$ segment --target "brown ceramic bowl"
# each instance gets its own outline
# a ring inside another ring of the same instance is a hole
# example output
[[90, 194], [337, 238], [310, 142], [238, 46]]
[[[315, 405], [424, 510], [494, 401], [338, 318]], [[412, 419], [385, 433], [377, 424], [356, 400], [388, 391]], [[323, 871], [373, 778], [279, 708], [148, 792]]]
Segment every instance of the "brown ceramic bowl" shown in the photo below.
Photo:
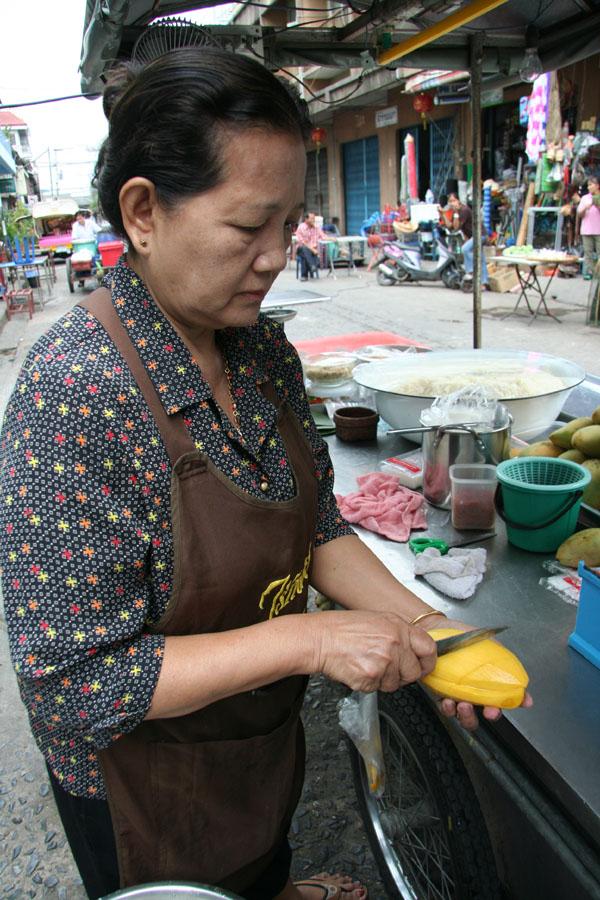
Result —
[[361, 407], [342, 407], [335, 412], [333, 418], [337, 436], [340, 440], [348, 442], [368, 440], [375, 440], [377, 432], [378, 414], [372, 409]]

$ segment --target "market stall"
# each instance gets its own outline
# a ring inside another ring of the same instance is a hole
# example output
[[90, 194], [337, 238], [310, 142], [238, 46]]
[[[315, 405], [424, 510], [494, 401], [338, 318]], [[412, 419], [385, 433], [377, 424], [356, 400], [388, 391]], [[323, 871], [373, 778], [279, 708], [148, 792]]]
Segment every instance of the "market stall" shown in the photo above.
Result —
[[[430, 696], [419, 687], [379, 697], [379, 712], [387, 786], [381, 797], [373, 796], [360, 755], [353, 753], [355, 783], [367, 832], [390, 896], [429, 898], [497, 897], [528, 898], [600, 897], [600, 784], [597, 777], [600, 722], [597, 713], [600, 668], [574, 648], [580, 579], [576, 571], [559, 565], [554, 551], [532, 552], [522, 547], [536, 545], [536, 529], [518, 545], [498, 514], [492, 527], [478, 530], [454, 529], [452, 503], [426, 504], [427, 531], [412, 531], [456, 547], [462, 544], [487, 550], [486, 573], [469, 599], [451, 599], [418, 574], [409, 543], [358, 526], [359, 536], [401, 581], [433, 607], [477, 627], [504, 626], [503, 643], [519, 657], [527, 671], [535, 704], [532, 709], [506, 709], [499, 723], [484, 723], [474, 736], [438, 717]], [[555, 406], [542, 405], [543, 430], [529, 405], [525, 420], [518, 399], [511, 408], [518, 432], [528, 440], [511, 439], [509, 444], [497, 444], [501, 460], [524, 452], [534, 468], [555, 463], [561, 453], [585, 461], [587, 456], [574, 448], [588, 445], [572, 435], [592, 424], [591, 413], [600, 404], [600, 382], [562, 360], [571, 378]], [[358, 478], [374, 473], [397, 473], [402, 485], [418, 484], [414, 473], [420, 469], [426, 497], [432, 493], [427, 478], [427, 444], [421, 449], [406, 436], [394, 434], [382, 416], [375, 440], [354, 440], [341, 430], [326, 437], [336, 473], [335, 493], [345, 498], [357, 491]], [[368, 397], [369, 371], [408, 367], [431, 369], [440, 357], [445, 368], [453, 353], [429, 353], [412, 360], [413, 352], [381, 345], [379, 361], [352, 370], [362, 392], [349, 403], [376, 406], [381, 415], [386, 409], [378, 392]], [[327, 377], [339, 368], [337, 398], [335, 386], [324, 387], [326, 409], [339, 411], [349, 393], [340, 373], [348, 358], [322, 355]], [[398, 427], [417, 425], [431, 399], [398, 395]], [[579, 514], [579, 528], [600, 526], [600, 512], [584, 503]], [[311, 393], [317, 394], [317, 361], [313, 355], [306, 365]], [[532, 380], [545, 361], [537, 354], [525, 354]], [[471, 436], [450, 450], [465, 459]], [[490, 372], [503, 354], [491, 352], [484, 368]], [[356, 351], [363, 359], [378, 358], [375, 347]], [[541, 439], [562, 427], [558, 445]], [[597, 465], [595, 457], [585, 463], [592, 472]], [[577, 473], [586, 467], [570, 462]], [[528, 504], [535, 512], [539, 500]]]

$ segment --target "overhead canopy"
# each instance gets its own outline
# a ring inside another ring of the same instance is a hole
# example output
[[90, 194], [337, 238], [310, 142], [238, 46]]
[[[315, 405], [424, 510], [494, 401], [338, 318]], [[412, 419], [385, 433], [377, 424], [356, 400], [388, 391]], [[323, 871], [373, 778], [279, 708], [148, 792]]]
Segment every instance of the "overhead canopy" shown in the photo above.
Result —
[[[387, 68], [400, 66], [418, 69], [464, 70], [469, 68], [469, 37], [476, 31], [483, 32], [484, 44], [482, 68], [485, 87], [517, 84], [525, 46], [525, 34], [528, 26], [534, 25], [539, 35], [538, 52], [546, 72], [563, 67], [600, 51], [600, 0], [553, 0], [549, 4], [539, 0], [509, 0], [496, 8], [387, 64]], [[213, 43], [221, 37], [226, 46], [236, 48], [256, 44], [256, 50], [271, 68], [317, 65], [342, 69], [376, 65], [382, 48], [377, 43], [388, 22], [387, 42], [396, 45], [472, 6], [475, 0], [413, 0], [346, 0], [352, 8], [366, 10], [344, 26], [324, 28], [298, 27], [285, 29], [262, 26], [203, 26]], [[218, 5], [224, 0], [87, 0], [80, 69], [82, 92], [102, 91], [103, 75], [115, 60], [129, 58], [138, 38], [156, 18]]]

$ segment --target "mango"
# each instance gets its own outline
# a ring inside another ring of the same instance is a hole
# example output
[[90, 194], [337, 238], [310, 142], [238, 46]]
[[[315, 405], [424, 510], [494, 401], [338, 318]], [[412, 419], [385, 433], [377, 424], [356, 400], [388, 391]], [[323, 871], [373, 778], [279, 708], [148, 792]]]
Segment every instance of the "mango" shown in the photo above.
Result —
[[[487, 639], [471, 645], [459, 648], [438, 658], [434, 670], [422, 679], [423, 683], [440, 696], [466, 701], [479, 705], [487, 705], [502, 708], [516, 708], [522, 703], [529, 680], [527, 673], [516, 655], [495, 640]], [[435, 641], [462, 632], [458, 629], [447, 628], [428, 631]]]
[[556, 558], [562, 565], [570, 567], [577, 568], [579, 560], [583, 560], [587, 566], [600, 566], [600, 528], [588, 528], [572, 535], [561, 544], [556, 553]]
[[579, 417], [571, 421], [555, 431], [551, 433], [549, 437], [551, 442], [562, 449], [567, 450], [572, 447], [572, 438], [576, 431], [582, 428], [593, 424], [593, 419], [589, 417]]
[[591, 481], [584, 490], [583, 494], [582, 501], [595, 509], [600, 509], [600, 460], [596, 459], [588, 459], [582, 463], [582, 466], [590, 471], [592, 476]]
[[600, 424], [600, 406], [599, 406], [594, 409], [594, 410], [591, 415], [594, 424]]
[[575, 449], [570, 449], [560, 454], [559, 458], [569, 460], [581, 464], [585, 461], [587, 457], [579, 450]]
[[544, 457], [558, 457], [561, 452], [560, 448], [550, 441], [539, 441], [541, 442], [536, 442], [523, 449], [520, 454], [521, 457], [535, 456]]
[[572, 447], [581, 451], [588, 457], [596, 458], [600, 457], [600, 425], [595, 424], [578, 429], [572, 437]]

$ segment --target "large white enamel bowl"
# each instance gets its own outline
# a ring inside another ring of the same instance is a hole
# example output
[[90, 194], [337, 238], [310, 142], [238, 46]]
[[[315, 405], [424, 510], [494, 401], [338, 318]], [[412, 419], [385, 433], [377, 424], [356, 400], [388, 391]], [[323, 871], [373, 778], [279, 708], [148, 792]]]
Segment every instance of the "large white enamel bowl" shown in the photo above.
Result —
[[422, 377], [453, 377], [460, 373], [468, 377], [470, 383], [478, 383], [478, 374], [497, 371], [504, 375], [512, 372], [529, 374], [545, 372], [558, 378], [560, 383], [548, 391], [529, 396], [497, 397], [507, 407], [513, 418], [512, 434], [527, 440], [539, 435], [555, 421], [572, 389], [585, 379], [585, 370], [569, 360], [536, 352], [504, 350], [454, 350], [450, 351], [434, 351], [423, 354], [411, 354], [384, 361], [361, 364], [354, 369], [353, 378], [360, 385], [374, 392], [377, 410], [382, 418], [393, 428], [418, 427], [421, 414], [435, 400], [435, 394], [427, 396], [403, 393], [402, 388], [410, 379]]

